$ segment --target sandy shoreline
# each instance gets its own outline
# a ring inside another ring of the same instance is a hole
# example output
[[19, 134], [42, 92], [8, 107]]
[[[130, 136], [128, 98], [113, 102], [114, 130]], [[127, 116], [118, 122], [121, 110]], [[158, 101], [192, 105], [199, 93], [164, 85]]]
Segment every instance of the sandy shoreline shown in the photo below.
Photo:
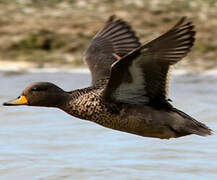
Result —
[[21, 72], [19, 71], [28, 72], [52, 72], [50, 73], [59, 72], [82, 72], [87, 73], [90, 71], [84, 66], [79, 66], [77, 67], [72, 65], [66, 64], [64, 64], [48, 63], [43, 64], [43, 67], [40, 66], [40, 64], [34, 63], [33, 62], [19, 61], [14, 62], [10, 61], [1, 61], [0, 64], [0, 71], [3, 72], [10, 72], [8, 71], [17, 72]]
[[148, 1], [106, 1], [94, 0], [89, 1], [67, 0], [55, 1], [49, 0], [45, 1], [41, 0], [34, 1], [22, 0], [16, 0], [12, 1], [4, 0], [0, 3], [2, 18], [0, 33], [1, 33], [0, 39], [0, 71], [52, 71], [70, 71], [75, 68], [85, 67], [82, 63], [82, 57], [90, 42], [94, 36], [104, 24], [108, 17], [114, 13], [117, 17], [126, 20], [134, 29], [142, 44], [149, 42], [164, 33], [176, 23], [182, 16], [186, 16], [195, 24], [197, 33], [194, 47], [187, 57], [178, 63], [175, 69], [183, 69], [192, 72], [217, 70], [217, 45], [216, 34], [217, 25], [216, 16], [216, 9], [217, 3], [209, 1], [202, 1], [194, 0], [188, 3], [184, 1], [177, 2], [169, 0], [161, 1], [162, 0]]
[[[16, 62], [8, 61], [1, 61], [0, 64], [0, 72], [15, 72], [34, 73], [54, 73], [59, 72], [78, 73], [89, 73], [89, 69], [85, 66], [75, 66], [67, 64], [59, 64], [51, 63], [45, 64], [44, 63], [43, 68], [39, 66], [39, 64], [31, 62], [21, 61]], [[212, 75], [217, 74], [217, 69], [205, 70], [195, 70], [191, 68], [187, 69], [181, 68], [174, 68], [171, 73], [176, 75], [189, 74], [194, 74], [196, 73], [206, 75]]]

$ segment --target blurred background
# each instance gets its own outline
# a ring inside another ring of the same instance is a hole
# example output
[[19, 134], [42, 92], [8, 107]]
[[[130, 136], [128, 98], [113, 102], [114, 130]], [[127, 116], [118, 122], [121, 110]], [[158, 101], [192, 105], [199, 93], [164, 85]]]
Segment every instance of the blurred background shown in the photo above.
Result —
[[40, 68], [50, 66], [83, 66], [82, 57], [91, 39], [104, 24], [110, 15], [114, 14], [130, 23], [143, 44], [155, 38], [166, 31], [178, 21], [183, 16], [187, 16], [193, 21], [196, 26], [197, 33], [195, 46], [189, 56], [176, 67], [183, 68], [193, 68], [194, 70], [217, 69], [217, 1], [215, 0], [154, 0], [150, 1], [140, 0], [122, 0], [118, 1], [112, 0], [15, 0], [11, 1], [7, 0], [0, 0], [0, 59], [1, 65], [14, 65], [9, 62], [16, 62], [17, 67], [22, 63], [29, 63], [27, 66], [33, 65]]
[[164, 140], [141, 137], [105, 128], [90, 122], [77, 119], [53, 108], [19, 107], [7, 107], [0, 105], [0, 180], [20, 179], [25, 180], [119, 180], [158, 180], [163, 178], [169, 180], [186, 180], [190, 179], [205, 180], [217, 180], [217, 113], [216, 109], [217, 101], [217, 75], [217, 0], [111, 0], [0, 0], [0, 104], [11, 99], [18, 97], [24, 88], [31, 83], [41, 81], [52, 82], [67, 91], [89, 86], [91, 78], [82, 60], [84, 52], [88, 46], [91, 39], [104, 24], [110, 15], [114, 14], [130, 23], [143, 44], [150, 41], [166, 31], [172, 26], [183, 16], [187, 16], [194, 22], [197, 32], [195, 45], [189, 55], [176, 65], [173, 73], [169, 96], [174, 106], [209, 126], [214, 131], [214, 135], [207, 137], [201, 137], [194, 135], [176, 139]]

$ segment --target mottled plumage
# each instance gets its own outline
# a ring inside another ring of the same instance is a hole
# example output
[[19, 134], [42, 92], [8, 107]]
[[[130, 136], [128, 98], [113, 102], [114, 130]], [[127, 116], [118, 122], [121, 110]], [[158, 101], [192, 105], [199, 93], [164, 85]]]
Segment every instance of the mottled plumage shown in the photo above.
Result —
[[183, 18], [172, 28], [167, 32], [158, 38], [146, 44], [141, 46], [138, 39], [135, 35], [130, 26], [124, 21], [119, 19], [117, 21], [113, 15], [100, 32], [95, 36], [87, 50], [84, 58], [87, 63], [92, 75], [92, 84], [90, 87], [67, 92], [51, 83], [45, 82], [35, 83], [25, 88], [22, 94], [17, 100], [5, 103], [3, 105], [22, 105], [37, 106], [56, 107], [76, 117], [94, 122], [106, 127], [146, 137], [152, 137], [164, 139], [175, 138], [187, 135], [194, 134], [202, 136], [206, 136], [211, 134], [211, 130], [205, 125], [197, 121], [188, 115], [172, 106], [169, 102], [168, 96], [169, 72], [170, 66], [181, 60], [190, 50], [193, 45], [195, 32], [192, 23]]

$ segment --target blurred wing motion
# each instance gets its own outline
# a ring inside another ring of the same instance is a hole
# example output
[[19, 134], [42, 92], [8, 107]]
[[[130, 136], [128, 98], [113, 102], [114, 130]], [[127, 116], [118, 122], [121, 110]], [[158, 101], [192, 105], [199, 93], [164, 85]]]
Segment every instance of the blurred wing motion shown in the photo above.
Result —
[[156, 100], [167, 102], [168, 77], [169, 67], [174, 64], [181, 60], [190, 50], [193, 45], [195, 32], [194, 27], [191, 22], [187, 21], [184, 16], [176, 25], [167, 32], [149, 43], [138, 48], [118, 61], [112, 65], [110, 78], [108, 84], [103, 93], [104, 101], [114, 101], [135, 104], [141, 103], [140, 104], [152, 102]]
[[94, 84], [97, 80], [105, 78], [110, 76], [110, 73], [111, 65], [116, 61], [133, 50], [137, 48], [141, 45], [133, 30], [131, 28], [126, 22], [120, 19], [116, 20], [114, 16], [111, 16], [107, 22], [102, 30], [96, 34], [96, 35], [93, 39], [85, 54], [84, 60], [86, 61], [91, 72], [92, 78], [92, 84]]

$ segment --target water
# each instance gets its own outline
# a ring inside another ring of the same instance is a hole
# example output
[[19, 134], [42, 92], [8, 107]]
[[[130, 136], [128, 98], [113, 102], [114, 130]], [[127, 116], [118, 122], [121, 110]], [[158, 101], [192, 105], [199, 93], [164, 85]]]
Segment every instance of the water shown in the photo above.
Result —
[[[127, 180], [158, 180], [162, 178], [177, 180], [196, 179], [198, 180], [217, 179], [217, 135], [206, 137], [201, 137], [194, 135], [177, 139], [165, 140], [141, 137], [108, 129], [87, 121], [80, 120], [70, 116], [59, 110], [51, 108], [21, 107], [6, 107], [0, 106], [0, 180], [10, 180], [14, 179], [31, 180], [100, 180], [109, 179], [118, 180], [122, 179]], [[216, 87], [217, 77], [215, 74], [211, 75], [177, 75], [173, 76], [172, 84], [170, 90], [170, 98], [174, 100], [173, 104], [199, 120], [205, 123], [215, 131], [217, 130], [217, 85]], [[17, 97], [21, 92], [25, 86], [32, 82], [41, 81], [49, 81], [54, 83], [67, 90], [85, 87], [89, 84], [90, 78], [88, 74], [84, 73], [57, 73], [32, 73], [20, 74], [0, 73], [1, 84], [0, 93], [0, 103]]]

